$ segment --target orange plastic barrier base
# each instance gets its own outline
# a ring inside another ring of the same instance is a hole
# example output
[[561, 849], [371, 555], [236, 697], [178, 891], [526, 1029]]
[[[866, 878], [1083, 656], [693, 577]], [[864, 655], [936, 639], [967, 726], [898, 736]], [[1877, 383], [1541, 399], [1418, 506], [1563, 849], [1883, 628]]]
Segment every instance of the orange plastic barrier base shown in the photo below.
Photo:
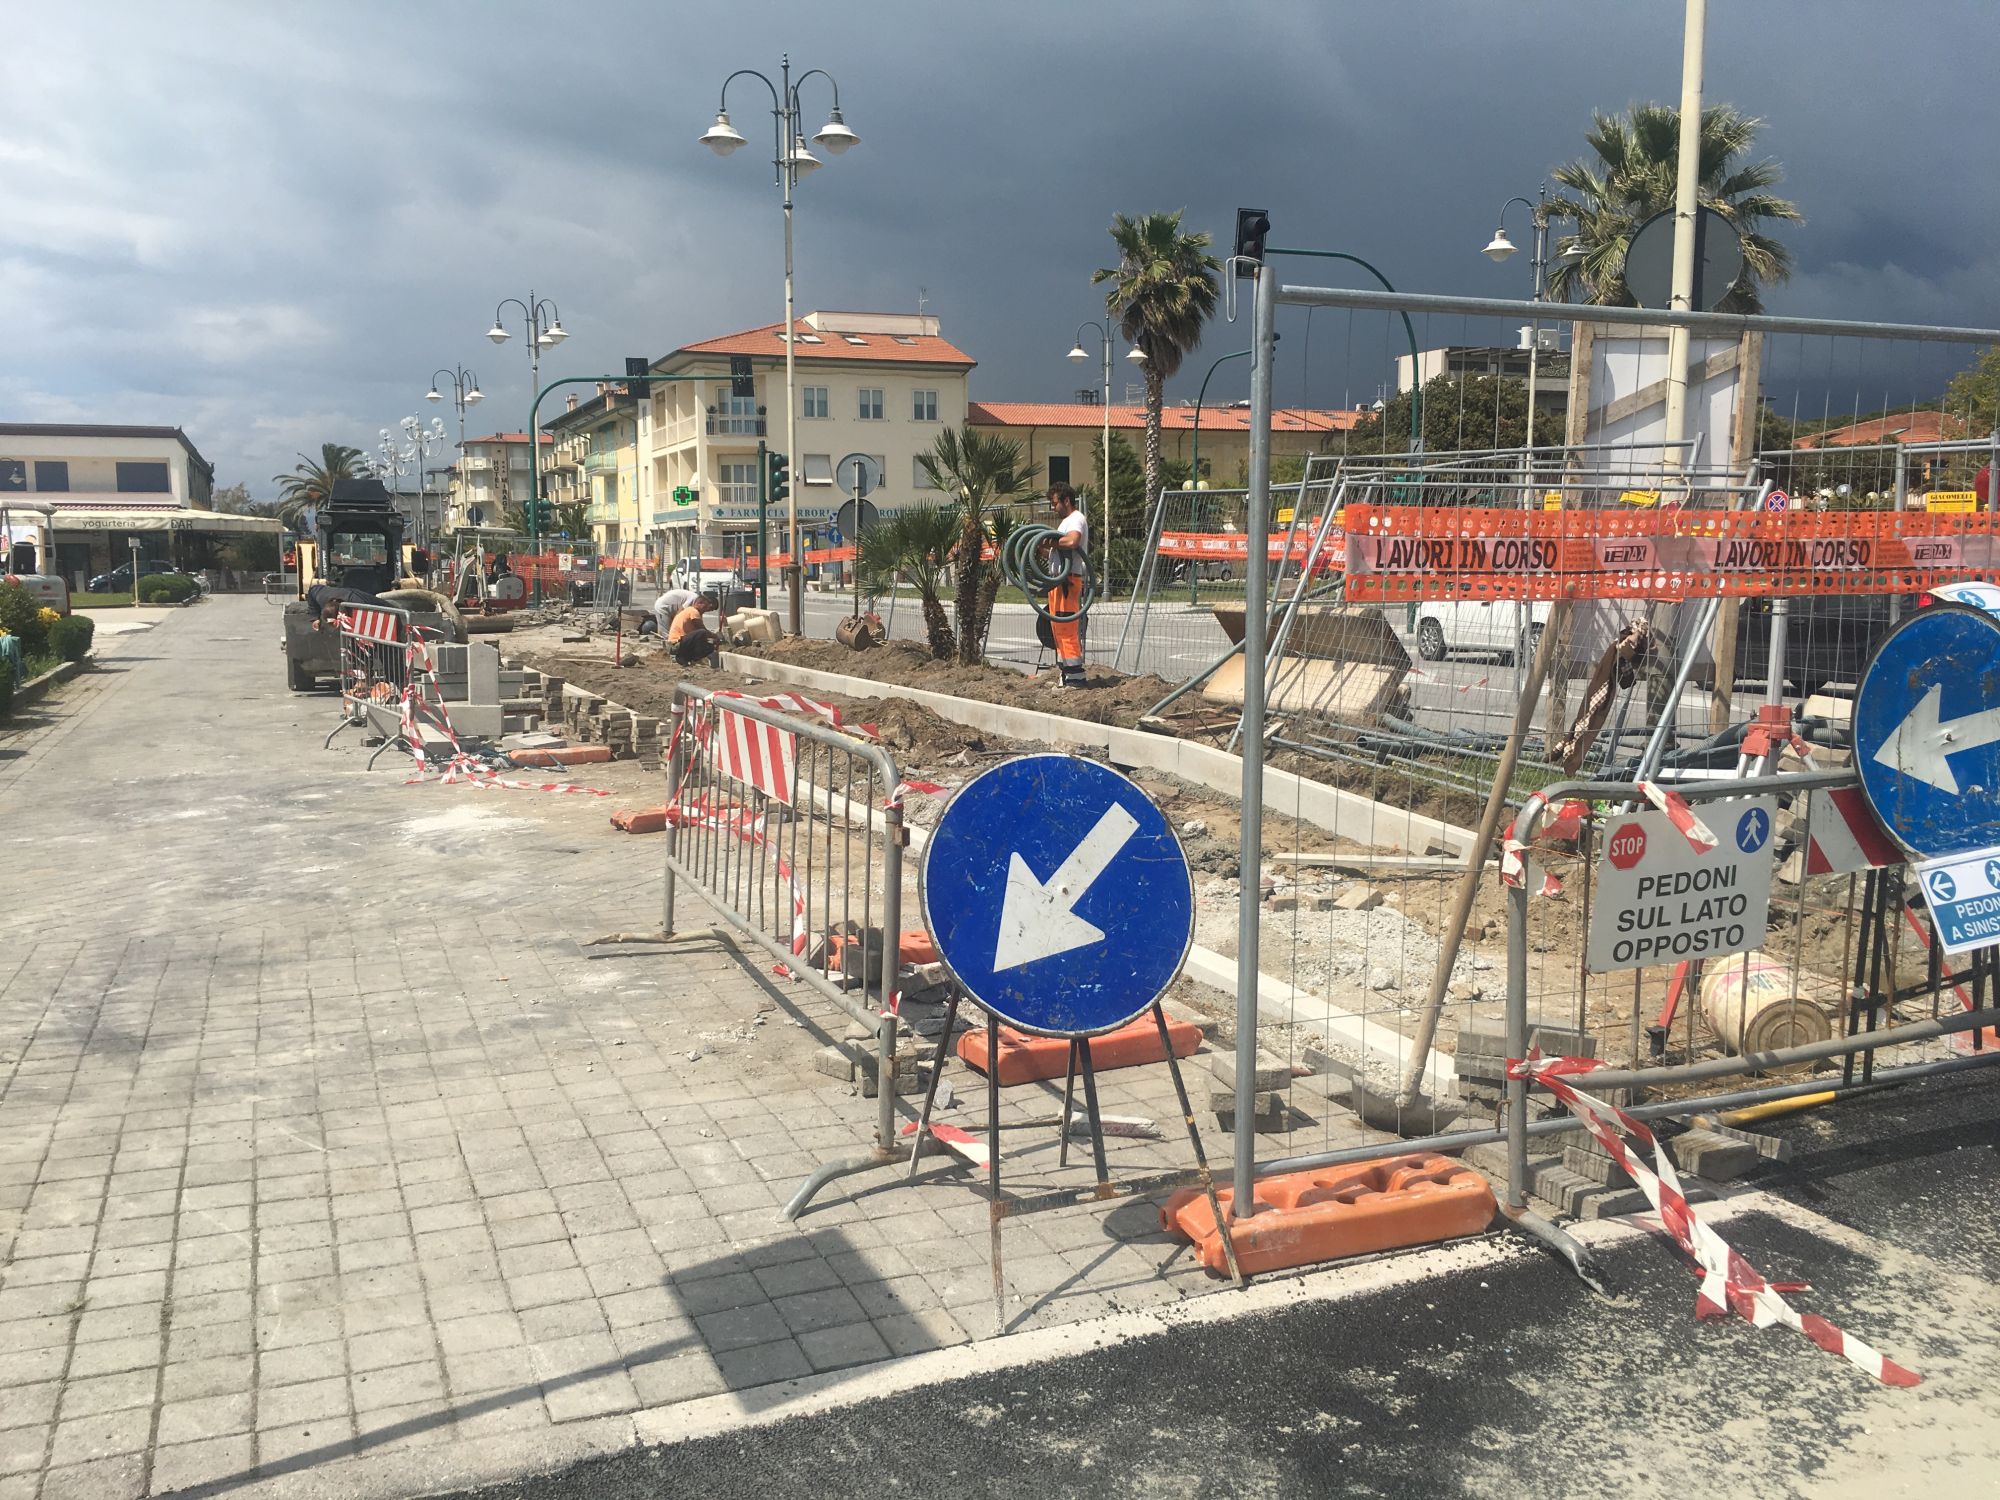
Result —
[[[1416, 1153], [1317, 1171], [1297, 1172], [1257, 1183], [1258, 1212], [1247, 1220], [1227, 1221], [1240, 1270], [1250, 1274], [1478, 1234], [1488, 1227], [1497, 1209], [1492, 1191], [1483, 1175], [1446, 1156]], [[1160, 1212], [1162, 1228], [1190, 1239], [1203, 1266], [1220, 1274], [1228, 1269], [1223, 1244], [1204, 1192], [1187, 1188], [1173, 1195]], [[1218, 1185], [1217, 1194], [1227, 1220], [1234, 1190]]]
[[649, 834], [663, 831], [667, 823], [667, 807], [663, 805], [653, 808], [623, 810], [612, 814], [610, 820], [613, 826], [631, 834]]
[[506, 752], [508, 759], [515, 765], [525, 767], [540, 767], [606, 763], [613, 759], [610, 745], [582, 745], [541, 749], [519, 749]]
[[[1069, 1039], [1034, 1036], [1003, 1026], [999, 1028], [998, 1080], [1003, 1086], [1065, 1077], [1068, 1070]], [[1150, 1012], [1126, 1026], [1090, 1039], [1091, 1058], [1094, 1071], [1165, 1061], [1157, 1026]], [[962, 1035], [958, 1047], [959, 1058], [982, 1073], [988, 1072], [986, 1028], [977, 1025]], [[1176, 1059], [1194, 1054], [1201, 1041], [1201, 1030], [1196, 1024], [1168, 1019], [1168, 1032]]]

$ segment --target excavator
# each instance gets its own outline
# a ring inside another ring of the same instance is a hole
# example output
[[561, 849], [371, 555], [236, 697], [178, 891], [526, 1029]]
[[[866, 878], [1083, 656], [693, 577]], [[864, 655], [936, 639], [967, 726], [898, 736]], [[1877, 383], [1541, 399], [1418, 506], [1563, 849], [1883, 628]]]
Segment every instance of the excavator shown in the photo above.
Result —
[[340, 654], [337, 632], [321, 629], [304, 597], [313, 584], [326, 583], [356, 589], [409, 611], [412, 624], [437, 630], [443, 639], [462, 643], [466, 638], [464, 619], [449, 599], [425, 586], [414, 547], [405, 540], [406, 522], [379, 479], [336, 480], [327, 498], [315, 508], [310, 525], [311, 535], [297, 541], [297, 598], [285, 605], [282, 643], [289, 687], [296, 692], [311, 691], [321, 678], [339, 678]]

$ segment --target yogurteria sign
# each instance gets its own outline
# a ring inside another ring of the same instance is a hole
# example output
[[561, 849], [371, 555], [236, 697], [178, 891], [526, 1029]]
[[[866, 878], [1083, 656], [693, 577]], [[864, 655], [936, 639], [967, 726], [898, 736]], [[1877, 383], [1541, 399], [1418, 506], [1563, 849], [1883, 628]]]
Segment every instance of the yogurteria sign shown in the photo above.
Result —
[[1772, 867], [1771, 840], [1775, 801], [1767, 797], [1710, 804], [1699, 811], [1718, 839], [1714, 848], [1698, 848], [1662, 811], [1648, 810], [1610, 819], [1595, 890], [1586, 951], [1586, 968], [1598, 973], [1746, 951], [1760, 946], [1766, 935]]
[[1359, 602], [1441, 599], [1669, 598], [1915, 592], [2000, 569], [2000, 513], [1702, 511], [1689, 509], [1531, 511], [1473, 508], [1354, 505], [1345, 508], [1347, 598]]

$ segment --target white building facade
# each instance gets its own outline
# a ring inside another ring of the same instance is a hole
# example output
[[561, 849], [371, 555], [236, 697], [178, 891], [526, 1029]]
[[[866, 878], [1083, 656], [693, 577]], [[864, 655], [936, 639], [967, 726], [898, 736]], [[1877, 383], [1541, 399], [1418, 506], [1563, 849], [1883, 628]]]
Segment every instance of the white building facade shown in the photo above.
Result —
[[[790, 456], [792, 485], [807, 545], [821, 542], [845, 495], [834, 471], [843, 459], [858, 454], [876, 461], [882, 482], [868, 497], [880, 512], [943, 499], [925, 482], [916, 456], [930, 452], [941, 430], [963, 426], [967, 412], [967, 377], [976, 362], [941, 336], [937, 318], [929, 315], [814, 311], [796, 324], [797, 453]], [[641, 495], [653, 554], [670, 563], [689, 556], [754, 557], [759, 495], [757, 457], [760, 440], [775, 452], [786, 448], [785, 347], [782, 324], [774, 324], [685, 346], [652, 366], [654, 371], [688, 378], [656, 383], [640, 421]], [[786, 543], [787, 507], [773, 504], [769, 514], [769, 550], [781, 551]], [[749, 360], [754, 394], [733, 394], [731, 357]]]

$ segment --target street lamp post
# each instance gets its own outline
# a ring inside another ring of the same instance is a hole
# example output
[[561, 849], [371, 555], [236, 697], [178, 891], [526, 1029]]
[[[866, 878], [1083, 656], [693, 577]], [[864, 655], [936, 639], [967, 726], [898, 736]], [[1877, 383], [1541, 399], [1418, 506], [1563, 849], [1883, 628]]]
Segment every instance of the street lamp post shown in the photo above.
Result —
[[[1543, 183], [1533, 201], [1519, 195], [1507, 199], [1496, 218], [1495, 236], [1482, 250], [1495, 264], [1504, 263], [1517, 249], [1506, 236], [1504, 222], [1508, 209], [1518, 203], [1530, 213], [1532, 229], [1532, 302], [1539, 304], [1544, 300], [1548, 219], [1547, 186]], [[1539, 343], [1539, 318], [1526, 328], [1529, 356], [1527, 383], [1526, 427], [1522, 451], [1521, 509], [1532, 509], [1531, 487], [1533, 482]], [[1514, 660], [1517, 682], [1524, 681], [1527, 665], [1528, 643], [1532, 637], [1532, 605], [1518, 604]]]
[[464, 471], [466, 431], [466, 409], [484, 399], [475, 374], [458, 365], [448, 369], [435, 370], [425, 400], [435, 403], [445, 399], [440, 385], [449, 385], [458, 421], [458, 460], [454, 467], [460, 487], [464, 485]]
[[[1081, 342], [1084, 329], [1093, 329], [1100, 339], [1102, 358], [1102, 500], [1104, 524], [1104, 582], [1108, 590], [1111, 578], [1111, 486], [1110, 417], [1113, 338], [1108, 324], [1093, 320], [1087, 320], [1078, 326], [1075, 343], [1067, 356], [1072, 362], [1081, 363], [1089, 357]], [[1135, 346], [1127, 355], [1129, 361], [1143, 364], [1146, 357], [1142, 349]]]
[[431, 544], [431, 537], [426, 480], [429, 453], [434, 447], [441, 448], [445, 437], [445, 430], [441, 420], [434, 417], [428, 429], [416, 416], [406, 416], [399, 424], [415, 450], [419, 544], [428, 550]]
[[[1403, 311], [1401, 316], [1412, 361], [1411, 382], [1412, 403], [1411, 418], [1411, 450], [1413, 454], [1421, 452], [1421, 384], [1418, 342], [1408, 311]], [[1357, 265], [1374, 277], [1383, 288], [1393, 294], [1396, 290], [1379, 269], [1361, 257], [1346, 252], [1272, 247], [1266, 250], [1266, 256], [1289, 255], [1338, 260]]]
[[[496, 304], [495, 319], [486, 336], [497, 346], [511, 337], [500, 316], [509, 304], [518, 307], [523, 312], [531, 363], [531, 396], [540, 389], [539, 372], [540, 351], [543, 346], [554, 347], [569, 336], [562, 326], [558, 309], [552, 300], [540, 298], [531, 289], [526, 299], [506, 298]], [[527, 510], [531, 550], [539, 554], [537, 503], [540, 498], [539, 463], [539, 434], [533, 429], [531, 409], [531, 426], [526, 436], [529, 452], [530, 489]], [[534, 569], [536, 598], [539, 598], [540, 572], [540, 568]]]
[[[1198, 491], [1209, 487], [1202, 478], [1199, 460], [1199, 442], [1200, 424], [1208, 382], [1220, 365], [1231, 360], [1249, 357], [1251, 351], [1244, 350], [1223, 355], [1213, 362], [1206, 373], [1199, 389], [1194, 411], [1192, 435], [1192, 464], [1190, 477], [1184, 484], [1185, 489]], [[1189, 559], [1190, 605], [1198, 604], [1199, 559]]]
[[[811, 140], [837, 156], [859, 142], [859, 137], [842, 119], [837, 81], [822, 69], [809, 70], [793, 81], [788, 54], [782, 55], [780, 83], [753, 69], [740, 69], [724, 78], [716, 120], [699, 139], [719, 156], [727, 156], [747, 141], [731, 124], [727, 111], [727, 89], [736, 78], [750, 75], [764, 82], [772, 97], [775, 132], [774, 178], [781, 190], [784, 232], [784, 326], [787, 459], [797, 466], [796, 424], [798, 419], [795, 358], [793, 202], [797, 180], [823, 165], [809, 150], [800, 123], [799, 87], [816, 74], [828, 80], [834, 96], [828, 121]], [[802, 573], [797, 486], [793, 485], [787, 499], [789, 631], [802, 635]]]

